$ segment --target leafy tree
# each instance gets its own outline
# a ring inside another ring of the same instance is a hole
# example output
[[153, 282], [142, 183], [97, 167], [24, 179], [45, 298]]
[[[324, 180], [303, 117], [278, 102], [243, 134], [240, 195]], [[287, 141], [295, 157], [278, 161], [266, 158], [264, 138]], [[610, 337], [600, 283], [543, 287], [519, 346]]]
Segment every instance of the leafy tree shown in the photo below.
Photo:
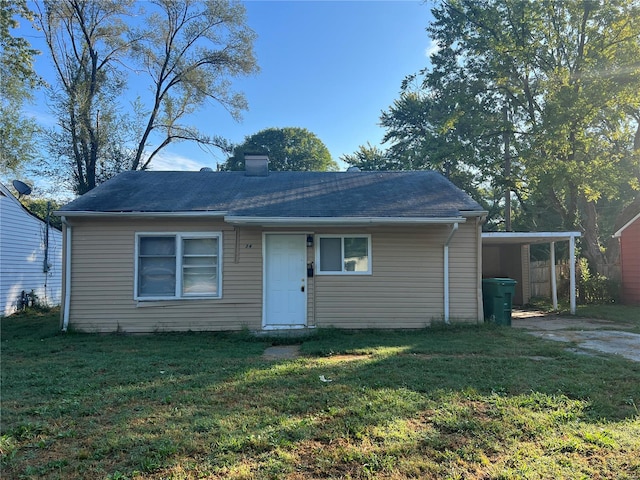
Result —
[[329, 150], [317, 136], [306, 129], [295, 127], [285, 128], [268, 128], [245, 138], [244, 142], [233, 149], [233, 155], [221, 166], [221, 170], [244, 170], [244, 153], [263, 153], [269, 156], [269, 169], [273, 171], [334, 171], [338, 169], [337, 164], [332, 160]]
[[28, 9], [26, 0], [0, 0], [0, 174], [6, 176], [10, 174], [19, 175], [22, 167], [36, 156], [34, 136], [37, 128], [33, 120], [25, 117], [22, 112], [23, 103], [32, 100], [32, 92], [39, 82], [38, 78], [33, 68], [33, 57], [39, 53], [33, 49], [25, 38], [13, 35], [13, 31], [19, 27], [18, 17], [28, 21], [32, 21], [32, 12]]
[[[245, 24], [245, 11], [240, 3], [233, 1], [154, 0], [142, 6], [132, 0], [42, 0], [38, 5], [37, 20], [44, 33], [57, 75], [57, 84], [51, 91], [59, 128], [49, 132], [48, 145], [51, 155], [70, 168], [73, 188], [80, 195], [115, 174], [126, 169], [146, 169], [161, 150], [174, 141], [194, 141], [206, 146], [226, 147], [223, 138], [208, 136], [181, 121], [209, 101], [217, 102], [235, 117], [246, 107], [244, 97], [230, 90], [230, 78], [255, 72], [257, 68], [252, 50], [255, 35]], [[151, 88], [150, 97], [139, 97], [135, 103], [133, 116], [125, 114], [119, 101], [127, 84], [129, 69], [149, 76]], [[59, 171], [58, 165], [49, 165], [50, 170]]]
[[387, 170], [395, 170], [398, 165], [391, 162], [387, 152], [376, 146], [372, 146], [368, 141], [366, 145], [361, 145], [357, 151], [353, 154], [345, 154], [339, 158], [349, 165], [364, 171]]
[[53, 215], [52, 212], [62, 207], [65, 202], [61, 202], [56, 200], [49, 200], [41, 198], [34, 198], [23, 197], [20, 200], [24, 207], [42, 220], [46, 220], [47, 216], [47, 212], [49, 212], [49, 224], [62, 231], [62, 221], [61, 217]]
[[[515, 219], [517, 224], [532, 226], [552, 220], [554, 228], [577, 229], [583, 232], [582, 248], [592, 267], [605, 263], [604, 244], [609, 232], [602, 232], [600, 219], [604, 210], [629, 201], [640, 186], [640, 167], [637, 147], [640, 88], [640, 7], [635, 0], [596, 2], [577, 0], [526, 2], [516, 0], [452, 0], [439, 2], [433, 10], [434, 20], [427, 30], [440, 48], [431, 58], [433, 67], [405, 81], [403, 95], [408, 97], [415, 82], [422, 106], [397, 104], [381, 118], [393, 150], [402, 158], [403, 152], [417, 152], [434, 165], [440, 159], [446, 159], [489, 187], [488, 194], [506, 189], [515, 194], [520, 210]], [[402, 125], [416, 125], [424, 128], [413, 131]], [[488, 198], [495, 202], [500, 196], [493, 193]]]
[[[439, 171], [447, 176], [454, 183], [480, 200], [488, 201], [493, 194], [491, 188], [497, 180], [496, 173], [499, 169], [501, 123], [472, 95], [479, 87], [463, 79], [447, 86], [447, 90], [436, 94], [427, 88], [410, 87], [409, 81], [405, 81], [400, 98], [381, 117], [381, 124], [387, 130], [382, 142], [390, 144], [387, 154], [387, 163], [393, 165], [395, 169], [416, 170], [427, 169]], [[459, 111], [459, 103], [464, 97], [470, 100], [463, 111]], [[488, 130], [480, 133], [481, 125], [487, 126]], [[476, 138], [476, 142], [470, 142], [469, 137]]]

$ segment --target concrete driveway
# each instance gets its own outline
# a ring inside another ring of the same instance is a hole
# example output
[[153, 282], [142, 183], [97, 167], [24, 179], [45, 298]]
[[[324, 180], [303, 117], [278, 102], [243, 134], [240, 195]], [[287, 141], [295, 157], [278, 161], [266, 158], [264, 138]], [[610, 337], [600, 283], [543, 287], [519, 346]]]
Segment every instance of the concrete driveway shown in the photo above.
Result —
[[521, 311], [513, 310], [512, 315], [512, 327], [523, 329], [535, 336], [551, 340], [572, 343], [575, 347], [574, 351], [586, 354], [593, 354], [597, 352], [620, 355], [634, 361], [640, 362], [640, 334], [616, 330], [619, 326], [612, 322], [604, 320], [573, 317], [561, 317], [534, 311]]

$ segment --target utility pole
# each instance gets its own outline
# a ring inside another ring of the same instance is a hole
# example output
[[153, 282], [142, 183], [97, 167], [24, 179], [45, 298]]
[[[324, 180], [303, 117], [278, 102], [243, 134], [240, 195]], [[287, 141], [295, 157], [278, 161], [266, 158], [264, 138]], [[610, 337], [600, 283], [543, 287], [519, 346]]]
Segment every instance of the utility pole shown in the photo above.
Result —
[[512, 230], [511, 225], [511, 191], [510, 187], [511, 177], [510, 137], [510, 134], [508, 108], [506, 102], [503, 108], [504, 122], [504, 130], [503, 134], [504, 146], [504, 179], [506, 187], [505, 190], [505, 231], [509, 232]]

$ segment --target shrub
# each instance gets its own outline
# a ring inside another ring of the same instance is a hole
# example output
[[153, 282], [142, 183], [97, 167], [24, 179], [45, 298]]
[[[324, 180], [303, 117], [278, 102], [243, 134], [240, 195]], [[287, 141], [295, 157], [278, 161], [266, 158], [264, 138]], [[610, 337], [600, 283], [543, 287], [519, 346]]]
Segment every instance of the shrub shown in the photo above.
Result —
[[599, 273], [592, 273], [589, 268], [587, 260], [583, 258], [578, 261], [579, 279], [578, 291], [580, 302], [584, 304], [597, 304], [618, 303], [619, 299], [620, 285], [618, 281], [610, 279]]

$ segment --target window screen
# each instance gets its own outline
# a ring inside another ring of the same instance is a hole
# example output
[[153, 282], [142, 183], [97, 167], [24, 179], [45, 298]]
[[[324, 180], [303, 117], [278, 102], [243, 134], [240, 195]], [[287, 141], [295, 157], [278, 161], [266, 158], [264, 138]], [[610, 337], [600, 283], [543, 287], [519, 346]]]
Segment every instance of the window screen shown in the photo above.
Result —
[[317, 253], [319, 266], [319, 273], [371, 273], [370, 254], [370, 236], [320, 236], [319, 241], [319, 249]]

